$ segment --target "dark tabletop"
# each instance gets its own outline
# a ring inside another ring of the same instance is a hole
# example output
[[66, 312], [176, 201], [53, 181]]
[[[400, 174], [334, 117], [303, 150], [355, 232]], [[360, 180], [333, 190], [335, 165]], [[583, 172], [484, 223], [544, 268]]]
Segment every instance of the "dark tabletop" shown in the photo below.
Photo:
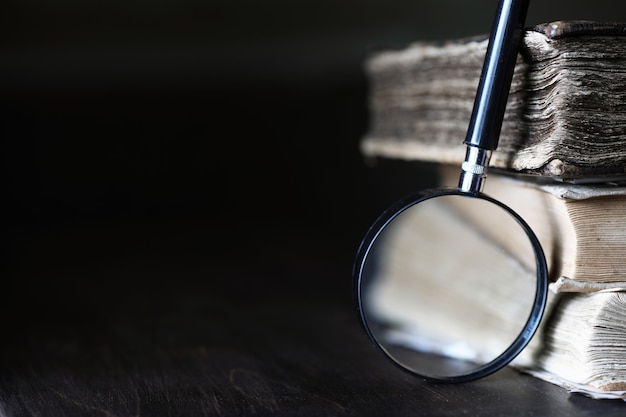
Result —
[[373, 349], [363, 332], [351, 304], [349, 263], [340, 261], [344, 249], [328, 236], [255, 234], [222, 251], [210, 240], [212, 223], [198, 218], [168, 224], [120, 224], [43, 233], [22, 241], [12, 272], [12, 297], [4, 315], [10, 322], [0, 361], [0, 410], [6, 416], [253, 416], [407, 415], [538, 416], [624, 415], [626, 403], [593, 400], [509, 369], [479, 381], [457, 385], [440, 385], [423, 382], [395, 368]]

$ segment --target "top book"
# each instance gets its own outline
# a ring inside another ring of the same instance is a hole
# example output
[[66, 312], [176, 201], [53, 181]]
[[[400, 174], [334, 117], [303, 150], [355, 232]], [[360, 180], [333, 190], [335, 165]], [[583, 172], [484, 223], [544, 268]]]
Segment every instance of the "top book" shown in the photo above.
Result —
[[[492, 155], [490, 166], [511, 172], [576, 182], [606, 182], [626, 179], [626, 23], [604, 23], [585, 21], [558, 21], [539, 25], [526, 31], [513, 78], [498, 148]], [[399, 50], [377, 52], [367, 60], [366, 69], [369, 81], [370, 126], [361, 143], [361, 151], [366, 155], [460, 165], [465, 155], [464, 140], [474, 101], [488, 40], [486, 36], [434, 43], [417, 42]]]

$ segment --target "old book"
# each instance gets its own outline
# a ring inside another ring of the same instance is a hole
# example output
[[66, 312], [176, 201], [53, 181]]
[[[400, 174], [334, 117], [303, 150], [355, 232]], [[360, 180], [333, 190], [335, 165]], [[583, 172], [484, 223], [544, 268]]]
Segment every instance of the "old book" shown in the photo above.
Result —
[[[510, 176], [492, 172], [486, 181], [485, 192], [513, 209], [529, 224], [541, 243], [546, 256], [553, 288], [558, 291], [588, 292], [626, 286], [626, 186], [606, 183], [588, 184], [571, 184], [563, 182], [532, 181], [528, 177]], [[510, 253], [515, 253], [521, 244], [517, 240], [523, 236], [512, 234], [502, 234], [498, 224], [494, 224], [482, 214], [464, 210], [465, 220], [485, 231], [501, 246], [507, 248]], [[460, 168], [447, 165], [438, 166], [442, 185], [455, 186]]]
[[[498, 148], [491, 159], [491, 166], [544, 177], [586, 180], [620, 177], [626, 174], [626, 148], [623, 144], [626, 130], [626, 23], [610, 23], [567, 21], [539, 25], [526, 32], [514, 74]], [[464, 139], [470, 116], [487, 45], [487, 36], [436, 43], [415, 43], [401, 50], [381, 51], [369, 58], [366, 64], [369, 86], [370, 126], [362, 142], [362, 150], [365, 155], [460, 164], [465, 154]]]
[[[512, 364], [519, 369], [568, 389], [599, 399], [626, 399], [626, 261], [626, 187], [561, 184], [543, 184], [495, 174], [487, 180], [486, 193], [510, 206], [525, 218], [538, 236], [547, 255], [552, 280], [548, 308], [538, 332], [529, 345]], [[497, 250], [517, 259], [523, 242], [490, 215], [469, 212], [464, 206], [455, 210], [436, 210], [427, 218], [420, 216], [405, 221], [388, 243], [392, 253], [381, 274], [383, 278], [371, 294], [378, 319], [396, 326], [394, 339], [407, 346], [423, 348], [420, 341], [424, 334], [411, 331], [429, 326], [427, 336], [444, 340], [451, 335], [461, 335], [467, 346], [463, 352], [485, 352], [492, 357], [499, 352], [492, 349], [502, 338], [511, 341], [528, 311], [528, 289], [533, 283], [513, 281], [504, 277], [519, 262], [509, 263]], [[490, 273], [469, 277], [471, 285], [465, 282], [469, 272], [464, 262], [455, 262], [447, 252], [429, 253], [430, 263], [417, 261], [414, 252], [423, 250], [432, 239], [420, 235], [429, 229], [465, 241], [465, 256], [486, 259]], [[442, 300], [451, 299], [450, 308], [459, 308], [464, 319], [436, 330], [428, 304], [429, 299]], [[446, 274], [463, 276], [462, 285], [451, 285], [445, 280], [438, 279], [419, 286], [429, 291], [408, 291], [414, 284], [406, 279], [415, 275], [430, 276], [425, 269], [446, 263]], [[458, 170], [446, 168], [442, 178], [453, 177]], [[477, 320], [485, 326], [467, 326]], [[462, 223], [471, 223], [472, 228], [460, 228]], [[494, 321], [506, 330], [493, 328]]]
[[[597, 398], [626, 398], [626, 339], [623, 335], [626, 312], [626, 105], [626, 23], [573, 22], [544, 23], [527, 31], [515, 71], [498, 150], [494, 151], [485, 192], [513, 208], [529, 223], [542, 243], [549, 265], [551, 284], [549, 307], [538, 334], [513, 365], [566, 388]], [[487, 43], [487, 36], [437, 43], [415, 43], [402, 50], [379, 52], [366, 63], [370, 84], [370, 126], [360, 145], [363, 155], [437, 163], [444, 185], [455, 186], [466, 149], [463, 143]], [[377, 301], [379, 314], [404, 329], [414, 327], [411, 323], [424, 315], [418, 310], [421, 305], [408, 299], [401, 276], [393, 270], [415, 268], [414, 262], [398, 253]], [[496, 285], [498, 272], [483, 275], [482, 291], [467, 299], [475, 301], [475, 314], [516, 319], [516, 287]], [[473, 224], [477, 234], [471, 247], [478, 254], [502, 247], [514, 259], [521, 243], [488, 218], [464, 210], [461, 221]], [[444, 229], [454, 223], [455, 215], [442, 211], [428, 223]], [[398, 247], [413, 247], [415, 234], [399, 233], [394, 244]], [[468, 335], [468, 342], [483, 345], [490, 335], [486, 332]], [[409, 334], [401, 340], [410, 344], [417, 339]], [[438, 289], [443, 295], [451, 290], [445, 286]]]

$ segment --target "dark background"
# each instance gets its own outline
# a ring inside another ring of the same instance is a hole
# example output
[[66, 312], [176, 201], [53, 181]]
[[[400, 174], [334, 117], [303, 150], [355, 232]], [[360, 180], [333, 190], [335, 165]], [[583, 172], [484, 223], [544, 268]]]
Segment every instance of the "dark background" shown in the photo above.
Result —
[[[359, 155], [358, 142], [367, 128], [367, 84], [362, 67], [368, 53], [383, 48], [399, 47], [415, 40], [444, 39], [488, 33], [496, 2], [436, 1], [229, 1], [46, 1], [24, 0], [3, 2], [0, 30], [0, 69], [2, 161], [5, 172], [5, 207], [10, 209], [9, 226], [17, 232], [100, 221], [155, 221], [192, 215], [216, 219], [216, 239], [229, 238], [233, 230], [327, 234], [345, 243], [346, 257], [378, 210], [420, 180], [395, 173], [383, 180], [383, 170], [371, 169]], [[527, 25], [559, 19], [619, 20], [621, 7], [614, 2], [554, 1], [531, 4]]]
[[[442, 40], [488, 33], [496, 2], [453, 0], [426, 1], [282, 0], [254, 1], [11, 0], [3, 2], [0, 12], [0, 104], [4, 262], [3, 315], [9, 318], [5, 327], [0, 395], [8, 405], [12, 387], [25, 396], [48, 399], [34, 387], [27, 370], [65, 369], [82, 375], [100, 369], [79, 352], [133, 351], [145, 346], [187, 346], [208, 325], [197, 317], [218, 317], [220, 324], [211, 326], [213, 338], [197, 343], [235, 345], [264, 339], [262, 330], [252, 331], [248, 319], [261, 313], [257, 308], [271, 303], [273, 313], [260, 314], [266, 325], [294, 315], [306, 321], [306, 313], [295, 308], [303, 299], [310, 305], [351, 307], [351, 266], [360, 239], [379, 212], [398, 197], [435, 181], [428, 167], [400, 161], [365, 161], [359, 153], [358, 142], [367, 130], [367, 82], [362, 63], [372, 51], [403, 46], [415, 40]], [[624, 6], [613, 1], [565, 1], [531, 3], [527, 25], [560, 19], [625, 20]], [[275, 324], [283, 338], [298, 326]], [[97, 361], [119, 370], [126, 368], [111, 360]], [[199, 320], [181, 326], [180, 316]], [[118, 330], [127, 322], [132, 330]]]

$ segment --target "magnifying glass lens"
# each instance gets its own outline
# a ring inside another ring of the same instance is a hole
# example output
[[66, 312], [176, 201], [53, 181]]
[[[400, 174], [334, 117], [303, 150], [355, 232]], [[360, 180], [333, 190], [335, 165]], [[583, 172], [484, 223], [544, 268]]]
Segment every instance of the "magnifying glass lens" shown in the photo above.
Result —
[[362, 245], [363, 256], [359, 271], [359, 305], [363, 321], [371, 338], [386, 355], [405, 369], [422, 376], [438, 379], [472, 379], [497, 370], [517, 355], [533, 334], [544, 304], [545, 259], [536, 239], [526, 224], [507, 207], [488, 198], [451, 193], [421, 200], [379, 220], [378, 229], [371, 232]]

